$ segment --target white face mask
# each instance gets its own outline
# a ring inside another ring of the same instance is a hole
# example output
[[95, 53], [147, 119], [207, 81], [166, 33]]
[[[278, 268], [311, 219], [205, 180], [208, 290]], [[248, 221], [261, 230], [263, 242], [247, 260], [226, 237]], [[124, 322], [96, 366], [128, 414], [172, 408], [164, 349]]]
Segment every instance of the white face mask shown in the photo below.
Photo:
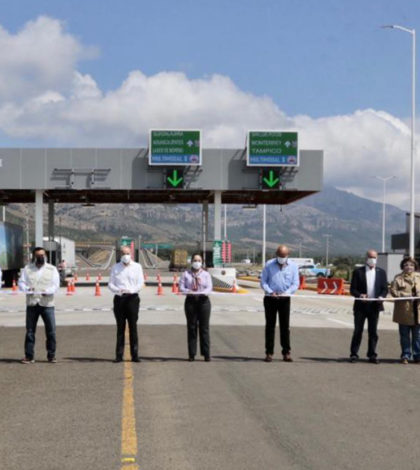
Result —
[[280, 265], [282, 265], [286, 263], [287, 259], [287, 257], [277, 257], [277, 260]]
[[377, 262], [377, 259], [375, 258], [367, 258], [366, 263], [369, 267], [372, 267], [376, 266]]
[[130, 254], [125, 254], [121, 256], [121, 259], [122, 263], [127, 264], [129, 264], [131, 260], [131, 258]]
[[193, 263], [192, 261], [192, 268], [195, 270], [199, 270], [202, 266], [202, 262], [198, 261], [194, 261]]

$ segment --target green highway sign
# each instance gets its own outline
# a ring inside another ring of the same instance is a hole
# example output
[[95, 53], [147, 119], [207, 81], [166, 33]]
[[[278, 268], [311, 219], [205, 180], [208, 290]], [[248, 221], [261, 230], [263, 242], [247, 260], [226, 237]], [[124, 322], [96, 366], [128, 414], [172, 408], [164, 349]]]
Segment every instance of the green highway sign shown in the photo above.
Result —
[[167, 168], [165, 171], [165, 187], [170, 189], [173, 188], [183, 188], [184, 184], [184, 169], [182, 168]]
[[260, 180], [261, 184], [260, 185], [261, 189], [278, 190], [280, 185], [280, 169], [262, 168], [260, 175]]
[[120, 239], [120, 246], [130, 246], [133, 241], [133, 239], [127, 236], [122, 236]]
[[142, 248], [146, 249], [153, 250], [157, 248], [160, 249], [171, 249], [173, 248], [173, 244], [163, 243], [143, 243], [142, 246]]
[[278, 131], [251, 131], [248, 133], [247, 154], [247, 166], [299, 166], [298, 133], [293, 131], [282, 132]]
[[201, 165], [202, 160], [201, 155], [201, 134], [199, 130], [151, 130], [149, 140], [149, 165]]

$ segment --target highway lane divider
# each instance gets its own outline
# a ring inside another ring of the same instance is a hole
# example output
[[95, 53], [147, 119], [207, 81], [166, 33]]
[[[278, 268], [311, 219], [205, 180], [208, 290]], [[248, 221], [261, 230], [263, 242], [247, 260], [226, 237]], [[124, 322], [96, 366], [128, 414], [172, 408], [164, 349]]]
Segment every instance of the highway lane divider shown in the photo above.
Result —
[[[121, 430], [121, 470], [139, 470], [139, 466], [137, 462], [138, 454], [138, 442], [136, 426], [134, 391], [134, 384], [133, 386], [134, 376], [132, 362], [126, 360], [124, 363], [124, 374], [123, 397], [122, 407]], [[126, 330], [125, 339], [125, 344], [124, 353], [125, 357], [130, 357], [129, 336]]]

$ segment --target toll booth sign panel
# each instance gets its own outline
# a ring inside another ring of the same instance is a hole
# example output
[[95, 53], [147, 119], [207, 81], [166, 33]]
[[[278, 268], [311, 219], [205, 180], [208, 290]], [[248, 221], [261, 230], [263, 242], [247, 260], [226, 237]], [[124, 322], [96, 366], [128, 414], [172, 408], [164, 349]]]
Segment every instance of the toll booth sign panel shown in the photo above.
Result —
[[222, 244], [223, 244], [222, 240], [214, 240], [213, 243], [213, 263], [214, 267], [219, 267], [223, 265], [222, 252]]
[[282, 166], [291, 167], [299, 165], [298, 136], [298, 132], [292, 131], [282, 132], [278, 131], [251, 131], [248, 133], [247, 146], [247, 166]]
[[199, 130], [151, 130], [149, 140], [149, 165], [201, 165], [202, 161], [201, 140], [201, 134]]

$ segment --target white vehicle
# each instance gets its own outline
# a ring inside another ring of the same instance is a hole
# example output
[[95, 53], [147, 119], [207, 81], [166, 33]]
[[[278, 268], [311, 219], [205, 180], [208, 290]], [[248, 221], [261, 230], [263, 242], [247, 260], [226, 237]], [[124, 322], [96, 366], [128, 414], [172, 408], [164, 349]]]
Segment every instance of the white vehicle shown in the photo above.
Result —
[[299, 266], [299, 274], [308, 277], [329, 277], [331, 273], [330, 269], [328, 268], [323, 268], [319, 266], [319, 264], [315, 265], [314, 263], [310, 264]]
[[314, 265], [314, 259], [312, 258], [288, 258], [296, 264], [298, 265], [298, 267], [305, 265]]

